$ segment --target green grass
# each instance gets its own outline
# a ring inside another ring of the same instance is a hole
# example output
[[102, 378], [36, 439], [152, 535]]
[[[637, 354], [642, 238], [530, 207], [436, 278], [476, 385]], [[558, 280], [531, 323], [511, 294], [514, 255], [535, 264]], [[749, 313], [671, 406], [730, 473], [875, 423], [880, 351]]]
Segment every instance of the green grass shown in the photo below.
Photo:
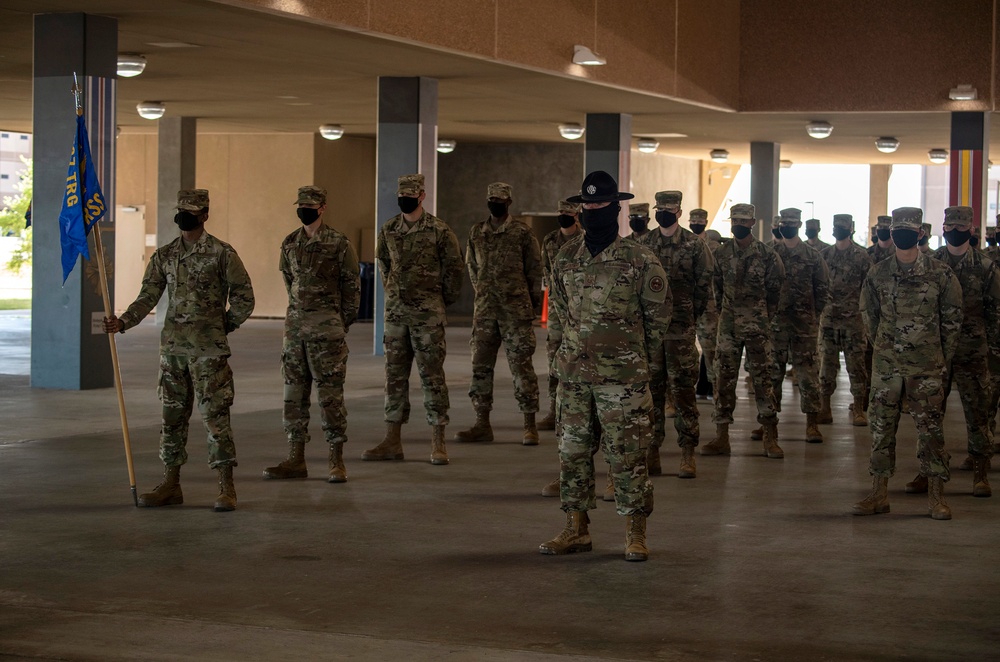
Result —
[[0, 299], [0, 310], [6, 310], [31, 309], [31, 299]]

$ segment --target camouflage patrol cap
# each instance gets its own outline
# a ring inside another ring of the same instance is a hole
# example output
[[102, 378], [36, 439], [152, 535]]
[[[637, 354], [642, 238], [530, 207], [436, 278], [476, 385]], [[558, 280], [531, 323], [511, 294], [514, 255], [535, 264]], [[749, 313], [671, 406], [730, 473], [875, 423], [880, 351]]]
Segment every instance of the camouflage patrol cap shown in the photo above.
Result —
[[323, 188], [315, 186], [303, 186], [298, 189], [298, 197], [294, 204], [299, 205], [306, 204], [325, 205], [327, 198], [327, 191]]
[[420, 174], [410, 174], [398, 177], [397, 196], [418, 197], [420, 193], [424, 191], [424, 175]]
[[801, 227], [802, 223], [801, 216], [801, 210], [797, 208], [787, 208], [780, 211], [779, 225], [784, 226]]
[[189, 189], [178, 191], [178, 201], [176, 209], [182, 211], [200, 211], [209, 207], [209, 192], [205, 189]]
[[920, 208], [908, 207], [901, 207], [896, 209], [892, 210], [891, 221], [891, 229], [910, 229], [918, 231], [921, 229], [922, 221], [922, 211]]
[[924, 231], [925, 235], [929, 236], [931, 234], [932, 228], [931, 224], [929, 223], [922, 223], [921, 226], [921, 230]]
[[722, 236], [718, 231], [713, 229], [708, 229], [710, 230], [706, 230], [705, 234], [708, 239], [720, 242], [722, 241]]
[[987, 226], [985, 230], [985, 234], [987, 239], [991, 239], [996, 237], [996, 230], [997, 230], [996, 226]]
[[974, 216], [974, 212], [971, 206], [951, 206], [945, 209], [944, 216], [944, 224], [966, 225], [972, 223]]
[[821, 222], [820, 219], [813, 218], [805, 220], [805, 225], [807, 229], [812, 229], [819, 230], [821, 226]]
[[877, 222], [875, 227], [880, 228], [887, 228], [891, 227], [893, 217], [886, 215], [879, 215], [877, 218]]
[[501, 182], [493, 182], [488, 187], [488, 198], [494, 198], [506, 200], [510, 200], [512, 197], [512, 187], [508, 184]]
[[647, 203], [637, 203], [629, 205], [629, 216], [641, 216], [649, 218], [649, 211], [650, 205]]
[[751, 220], [755, 219], [755, 207], [753, 204], [743, 203], [738, 203], [731, 206], [730, 211], [730, 219], [739, 220]]
[[671, 190], [669, 191], [660, 191], [655, 194], [655, 208], [658, 210], [664, 210], [672, 208], [679, 208], [682, 201], [682, 191]]
[[704, 209], [698, 208], [691, 211], [689, 218], [689, 223], [703, 224], [707, 224], [708, 212]]
[[571, 203], [566, 200], [561, 200], [558, 205], [558, 214], [575, 215], [581, 211], [581, 205]]
[[848, 229], [853, 229], [854, 223], [852, 215], [848, 214], [835, 214], [833, 217], [833, 226]]

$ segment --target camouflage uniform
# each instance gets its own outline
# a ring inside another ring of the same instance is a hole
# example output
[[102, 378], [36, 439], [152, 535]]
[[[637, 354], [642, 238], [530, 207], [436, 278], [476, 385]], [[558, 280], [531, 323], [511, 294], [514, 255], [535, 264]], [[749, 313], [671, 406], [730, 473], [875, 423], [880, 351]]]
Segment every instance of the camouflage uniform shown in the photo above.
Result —
[[[810, 247], [820, 252], [831, 246], [831, 245], [817, 238], [810, 237], [803, 241]], [[819, 219], [807, 219], [805, 223], [807, 237], [812, 232], [819, 233], [821, 226]]]
[[[227, 362], [230, 352], [227, 336], [248, 318], [254, 309], [254, 297], [249, 275], [234, 248], [205, 232], [193, 245], [187, 246], [181, 237], [156, 250], [148, 263], [138, 297], [119, 318], [124, 331], [140, 323], [156, 305], [165, 290], [168, 296], [167, 311], [161, 337], [158, 394], [162, 404], [162, 422], [160, 438], [160, 458], [166, 467], [178, 467], [188, 460], [186, 449], [189, 419], [196, 401], [208, 434], [209, 464], [213, 469], [237, 464], [229, 411], [234, 399], [233, 373]], [[202, 189], [181, 192], [178, 210], [196, 211], [208, 208], [208, 192]]]
[[[709, 388], [715, 381], [714, 371], [719, 315], [714, 300], [698, 318], [696, 331], [698, 343], [700, 347], [710, 383]], [[713, 271], [714, 269], [714, 256], [721, 243], [714, 237], [719, 234], [714, 230], [706, 230], [699, 236], [706, 244], [713, 259]], [[707, 224], [707, 211], [700, 209], [696, 209], [691, 212], [691, 223], [698, 221], [703, 221]], [[702, 387], [699, 383], [699, 394]]]
[[[988, 411], [991, 433], [995, 433], [997, 412], [1000, 407], [1000, 353], [990, 352], [989, 367], [991, 378], [991, 390], [992, 396]], [[1000, 249], [997, 245], [996, 226], [988, 226], [985, 230], [987, 247], [982, 250], [984, 254], [1000, 269]], [[995, 446], [994, 451], [1000, 450]], [[997, 219], [1000, 220], [1000, 214]]]
[[932, 231], [932, 227], [930, 223], [923, 223], [920, 228], [924, 233], [923, 237], [919, 239], [918, 246], [921, 252], [927, 254], [931, 253], [931, 250], [929, 246], [929, 241]]
[[[868, 247], [867, 251], [869, 255], [873, 260], [873, 264], [877, 264], [888, 257], [894, 254], [896, 248], [891, 244], [887, 247], [882, 247], [876, 240], [872, 246]], [[891, 216], [878, 216], [877, 220], [877, 224], [873, 231], [884, 230], [889, 230], [892, 218]]]
[[650, 218], [649, 210], [650, 206], [648, 203], [635, 203], [629, 205], [629, 224], [632, 232], [628, 237], [636, 241], [650, 232], [648, 226]]

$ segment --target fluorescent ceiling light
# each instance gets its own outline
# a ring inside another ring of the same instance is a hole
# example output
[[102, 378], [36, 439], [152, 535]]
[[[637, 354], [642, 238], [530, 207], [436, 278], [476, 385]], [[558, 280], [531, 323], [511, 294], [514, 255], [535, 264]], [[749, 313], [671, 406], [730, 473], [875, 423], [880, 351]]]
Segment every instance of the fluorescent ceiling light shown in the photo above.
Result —
[[893, 137], [880, 137], [876, 139], [875, 144], [876, 148], [881, 152], [886, 153], [893, 153], [899, 148], [899, 141]]
[[606, 64], [606, 58], [602, 57], [595, 53], [589, 48], [578, 44], [574, 46], [574, 52], [572, 60], [574, 64], [589, 66], [597, 66]]
[[585, 132], [585, 128], [581, 125], [577, 123], [567, 123], [558, 125], [559, 132], [562, 137], [568, 140], [575, 140], [581, 138]]
[[713, 162], [724, 163], [728, 161], [729, 156], [729, 152], [724, 149], [718, 148], [710, 151], [710, 157]]
[[977, 90], [970, 84], [963, 84], [957, 86], [949, 91], [949, 99], [965, 101], [977, 99]]
[[120, 77], [130, 78], [140, 75], [144, 71], [147, 61], [144, 55], [127, 53], [117, 55], [117, 75]]
[[644, 137], [646, 138], [639, 138], [637, 142], [637, 147], [640, 152], [645, 153], [655, 153], [659, 145], [658, 141], [652, 138]]
[[340, 125], [334, 124], [324, 124], [319, 127], [319, 131], [322, 137], [328, 140], [336, 140], [341, 138], [344, 134], [344, 130]]
[[928, 150], [928, 157], [931, 162], [935, 164], [943, 164], [947, 162], [949, 154], [947, 150], [938, 148]]
[[833, 126], [827, 122], [823, 121], [812, 121], [806, 125], [807, 134], [814, 139], [823, 139], [829, 137], [833, 131]]
[[437, 151], [440, 153], [445, 153], [445, 154], [453, 152], [457, 144], [455, 140], [439, 140], [437, 144]]
[[165, 107], [163, 103], [158, 101], [144, 101], [137, 104], [136, 107], [138, 113], [142, 118], [150, 120], [156, 120], [162, 117], [165, 113]]

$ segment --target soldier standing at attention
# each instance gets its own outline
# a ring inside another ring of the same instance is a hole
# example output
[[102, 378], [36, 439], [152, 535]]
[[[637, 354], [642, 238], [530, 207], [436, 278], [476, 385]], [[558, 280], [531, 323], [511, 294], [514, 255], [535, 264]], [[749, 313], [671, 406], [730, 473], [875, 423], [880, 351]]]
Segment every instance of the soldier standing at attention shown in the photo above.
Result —
[[774, 247], [781, 244], [783, 239], [780, 230], [780, 222], [781, 218], [779, 214], [773, 217], [771, 230], [772, 236], [766, 243]]
[[810, 247], [821, 252], [831, 245], [817, 238], [821, 228], [820, 220], [813, 218], [805, 221], [805, 233], [808, 239], [804, 242]]
[[[569, 198], [569, 202], [583, 204], [583, 221], [587, 234], [568, 243], [557, 256], [552, 268], [553, 306], [564, 332], [557, 356], [559, 375], [559, 411], [560, 497], [567, 518], [564, 530], [557, 537], [540, 545], [541, 554], [560, 554], [592, 550], [587, 511], [596, 507], [594, 453], [602, 446], [613, 471], [617, 513], [627, 517], [625, 557], [627, 561], [647, 561], [646, 520], [653, 508], [653, 489], [646, 470], [646, 454], [652, 434], [650, 418], [652, 402], [648, 386], [651, 373], [652, 351], [662, 343], [662, 332], [669, 327], [671, 306], [666, 274], [656, 259], [643, 245], [619, 237], [620, 200], [632, 199], [632, 193], [619, 193], [617, 183], [607, 172], [595, 171], [584, 178], [581, 195]], [[593, 419], [600, 421], [601, 434], [594, 434]]]
[[348, 355], [346, 334], [357, 317], [360, 299], [359, 265], [354, 249], [346, 236], [323, 222], [323, 217], [327, 208], [327, 191], [313, 185], [298, 189], [297, 215], [303, 226], [287, 236], [281, 244], [279, 263], [289, 300], [285, 321], [281, 361], [284, 384], [283, 423], [289, 446], [289, 457], [275, 466], [264, 468], [264, 479], [305, 478], [308, 474], [304, 454], [305, 445], [309, 440], [308, 428], [311, 386], [315, 380], [324, 435], [329, 446], [329, 483], [346, 483], [346, 470], [343, 459], [343, 445], [346, 441], [347, 412], [344, 402], [344, 385]]
[[637, 203], [629, 205], [629, 225], [632, 231], [631, 238], [636, 240], [645, 235], [650, 231], [648, 226], [650, 218], [648, 203]]
[[866, 277], [861, 296], [861, 308], [867, 331], [874, 347], [874, 366], [869, 414], [872, 445], [869, 473], [874, 477], [871, 494], [853, 506], [854, 515], [870, 515], [889, 512], [888, 480], [894, 474], [896, 437], [902, 398], [906, 398], [917, 429], [917, 455], [920, 461], [920, 474], [928, 479], [928, 508], [932, 519], [948, 520], [952, 513], [943, 498], [943, 485], [949, 478], [949, 455], [945, 449], [942, 425], [944, 397], [944, 377], [959, 341], [963, 319], [961, 286], [955, 274], [943, 263], [919, 252], [917, 244], [921, 232], [922, 210], [904, 207], [893, 210], [891, 228], [895, 251], [893, 255], [873, 267]]
[[140, 323], [157, 304], [166, 289], [168, 299], [167, 310], [161, 335], [158, 391], [162, 405], [162, 423], [160, 437], [160, 458], [165, 466], [164, 480], [153, 491], [139, 496], [139, 505], [150, 507], [183, 504], [183, 495], [179, 480], [180, 467], [187, 461], [188, 424], [195, 401], [208, 434], [209, 465], [219, 473], [220, 492], [214, 505], [215, 512], [230, 511], [236, 509], [237, 497], [233, 481], [233, 468], [237, 463], [229, 412], [234, 398], [233, 374], [228, 362], [230, 351], [227, 336], [248, 319], [254, 308], [254, 297], [250, 278], [238, 255], [230, 245], [205, 232], [204, 225], [209, 216], [209, 193], [204, 188], [178, 191], [177, 213], [174, 218], [181, 231], [181, 236], [155, 251], [146, 268], [139, 296], [120, 317], [104, 317], [104, 330], [108, 333], [122, 333]]
[[850, 214], [838, 214], [833, 216], [833, 233], [837, 243], [821, 252], [829, 270], [830, 282], [830, 299], [823, 311], [820, 321], [821, 333], [821, 372], [822, 406], [819, 418], [821, 424], [833, 422], [830, 399], [836, 388], [840, 351], [844, 353], [853, 401], [851, 406], [852, 424], [856, 426], [867, 426], [866, 408], [868, 376], [865, 354], [867, 342], [859, 305], [860, 294], [865, 277], [873, 263], [866, 250], [853, 241], [854, 221]]
[[515, 395], [524, 418], [523, 445], [538, 445], [538, 435], [535, 419], [539, 400], [538, 382], [532, 362], [536, 344], [532, 321], [542, 310], [542, 265], [539, 245], [530, 229], [508, 214], [513, 194], [509, 184], [499, 182], [488, 185], [487, 197], [490, 217], [471, 228], [466, 255], [466, 260], [475, 295], [472, 338], [472, 378], [469, 393], [477, 418], [472, 428], [456, 433], [456, 441], [479, 442], [493, 441], [494, 437], [489, 417], [493, 404], [494, 371], [499, 349], [503, 345], [513, 378]]
[[918, 242], [918, 247], [921, 253], [927, 254], [931, 254], [931, 250], [929, 246], [929, 240], [932, 230], [931, 223], [922, 223], [921, 228], [923, 233]]
[[695, 345], [696, 321], [712, 303], [712, 276], [714, 263], [707, 245], [691, 232], [681, 227], [677, 222], [681, 212], [682, 193], [678, 191], [662, 191], [655, 194], [657, 228], [641, 238], [640, 242], [656, 256], [667, 275], [672, 299], [671, 325], [664, 331], [662, 344], [649, 348], [656, 370], [652, 373], [650, 385], [653, 399], [654, 436], [648, 452], [647, 468], [650, 475], [662, 474], [659, 451], [665, 437], [664, 409], [668, 390], [677, 412], [674, 424], [682, 454], [679, 478], [696, 478], [694, 449], [699, 443], [699, 418], [695, 390], [698, 377], [698, 353]]
[[[718, 327], [718, 312], [713, 300], [697, 319], [697, 339], [702, 353], [700, 361], [700, 373], [696, 391], [698, 399], [711, 397], [713, 391], [716, 338]], [[719, 234], [714, 229], [706, 232], [708, 211], [699, 208], [691, 211], [689, 219], [689, 225], [692, 232], [706, 243], [710, 253], [714, 256], [715, 250], [721, 245], [717, 238]]]
[[378, 233], [376, 257], [385, 293], [385, 328], [383, 341], [386, 373], [385, 404], [386, 436], [379, 445], [363, 453], [362, 460], [402, 460], [401, 426], [409, 421], [409, 377], [415, 359], [420, 377], [427, 423], [433, 428], [430, 464], [445, 465], [449, 462], [443, 432], [448, 422], [449, 399], [443, 366], [446, 354], [445, 329], [447, 306], [458, 300], [464, 266], [457, 238], [445, 222], [426, 212], [422, 206], [425, 196], [423, 174], [412, 174], [399, 177], [397, 193], [400, 214], [386, 221]]
[[763, 450], [766, 457], [780, 459], [785, 456], [777, 441], [777, 421], [776, 404], [769, 370], [772, 358], [771, 321], [777, 310], [785, 273], [781, 260], [773, 248], [755, 239], [750, 232], [756, 222], [754, 205], [741, 203], [732, 206], [730, 210], [733, 238], [716, 251], [713, 277], [716, 304], [720, 311], [719, 328], [716, 352], [716, 390], [714, 418], [717, 428], [716, 438], [702, 447], [701, 455], [730, 454], [729, 430], [736, 401], [736, 388], [741, 356], [745, 346], [758, 414], [756, 419], [763, 427]]
[[891, 233], [891, 228], [892, 216], [877, 216], [877, 224], [874, 229], [876, 238], [874, 244], [867, 249], [868, 253], [872, 258], [874, 264], [877, 264], [894, 253], [895, 248]]
[[[986, 247], [983, 250], [984, 254], [989, 258], [996, 263], [1000, 257], [1000, 247], [998, 249], [996, 232], [997, 228], [996, 226], [987, 226], [985, 230]], [[1000, 222], [1000, 215], [998, 215], [998, 222]]]

